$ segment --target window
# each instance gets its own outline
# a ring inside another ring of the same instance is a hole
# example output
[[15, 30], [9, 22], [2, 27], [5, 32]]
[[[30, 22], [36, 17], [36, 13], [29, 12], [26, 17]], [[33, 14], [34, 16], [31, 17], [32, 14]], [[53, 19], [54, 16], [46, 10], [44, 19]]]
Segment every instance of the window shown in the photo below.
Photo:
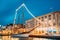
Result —
[[42, 22], [44, 20], [42, 16]]
[[55, 24], [57, 23], [53, 23], [53, 26], [57, 25]]
[[40, 23], [39, 22], [39, 24], [40, 24]]
[[60, 22], [59, 25], [60, 27]]
[[44, 31], [41, 32], [44, 33]]
[[47, 18], [47, 16], [44, 17]]
[[60, 28], [59, 30], [59, 35], [60, 33]]
[[39, 25], [40, 27], [40, 22]]
[[37, 19], [36, 21], [36, 26], [37, 24]]
[[40, 18], [39, 17], [39, 19], [40, 19]]
[[49, 20], [51, 20], [51, 15], [49, 15]]
[[48, 16], [51, 17], [51, 15]]
[[53, 31], [53, 33], [56, 33], [56, 31]]
[[55, 19], [55, 14], [53, 14], [53, 19]]

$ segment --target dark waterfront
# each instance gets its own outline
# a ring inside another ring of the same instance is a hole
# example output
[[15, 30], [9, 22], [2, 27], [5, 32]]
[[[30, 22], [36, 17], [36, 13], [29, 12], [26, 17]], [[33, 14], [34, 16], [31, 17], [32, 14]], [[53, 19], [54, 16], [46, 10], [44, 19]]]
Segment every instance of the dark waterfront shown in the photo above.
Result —
[[10, 36], [0, 36], [0, 40], [60, 40], [60, 39], [54, 39], [42, 38], [30, 37], [26, 37], [14, 38]]

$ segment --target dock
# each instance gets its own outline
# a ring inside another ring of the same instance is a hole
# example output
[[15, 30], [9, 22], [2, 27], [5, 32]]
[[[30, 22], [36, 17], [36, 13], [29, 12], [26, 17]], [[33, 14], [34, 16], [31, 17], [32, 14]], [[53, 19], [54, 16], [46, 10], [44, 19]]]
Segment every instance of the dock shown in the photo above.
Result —
[[60, 39], [60, 35], [29, 35], [29, 37], [33, 37], [42, 38], [48, 38], [51, 39], [49, 38], [54, 39]]
[[12, 37], [16, 38], [20, 38], [21, 37], [25, 38], [29, 37], [29, 34], [15, 34], [17, 35], [12, 35]]

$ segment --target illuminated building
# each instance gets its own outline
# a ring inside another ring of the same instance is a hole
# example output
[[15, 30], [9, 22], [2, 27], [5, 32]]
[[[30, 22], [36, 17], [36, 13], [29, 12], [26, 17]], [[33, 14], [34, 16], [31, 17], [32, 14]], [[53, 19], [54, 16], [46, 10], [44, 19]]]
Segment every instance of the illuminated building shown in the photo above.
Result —
[[29, 27], [38, 27], [35, 29], [40, 30], [38, 31], [45, 30], [41, 32], [48, 32], [46, 31], [51, 30], [53, 31], [50, 33], [54, 33], [59, 34], [60, 32], [60, 12], [56, 11], [57, 12], [52, 12], [41, 16], [35, 17], [39, 20], [37, 20], [34, 18], [26, 21], [27, 26], [26, 24], [26, 26]]

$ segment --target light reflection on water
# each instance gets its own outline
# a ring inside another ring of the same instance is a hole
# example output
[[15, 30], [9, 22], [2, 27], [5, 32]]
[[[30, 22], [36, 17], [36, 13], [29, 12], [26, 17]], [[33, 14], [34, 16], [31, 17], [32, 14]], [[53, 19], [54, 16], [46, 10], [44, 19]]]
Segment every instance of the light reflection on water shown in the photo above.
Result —
[[57, 39], [52, 39], [40, 38], [31, 38], [33, 37], [24, 38], [20, 37], [22, 38], [14, 38], [10, 36], [2, 36], [1, 35], [0, 40], [55, 40]]

